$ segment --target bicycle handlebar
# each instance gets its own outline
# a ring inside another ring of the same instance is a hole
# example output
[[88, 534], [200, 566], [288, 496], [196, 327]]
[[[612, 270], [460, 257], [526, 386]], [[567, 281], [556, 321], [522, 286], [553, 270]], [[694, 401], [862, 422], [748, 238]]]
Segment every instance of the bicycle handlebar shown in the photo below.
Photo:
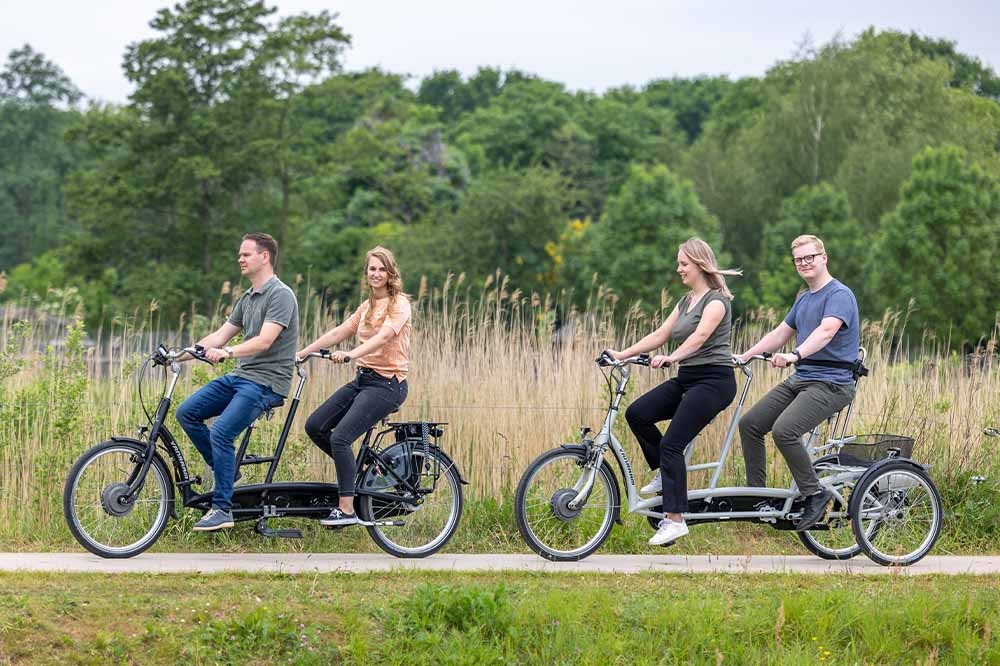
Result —
[[[615, 359], [606, 349], [594, 360], [598, 365], [603, 367], [614, 366], [622, 366], [631, 364], [636, 365], [650, 366], [651, 362], [651, 357], [647, 354], [641, 354], [620, 360]], [[735, 367], [745, 367], [756, 361], [770, 361], [774, 354], [770, 352], [765, 352], [750, 357], [745, 363], [741, 362], [736, 355], [732, 356], [732, 362]], [[661, 367], [668, 367], [668, 364]]]
[[[333, 361], [332, 352], [328, 349], [323, 348], [317, 352], [313, 352], [307, 355], [303, 358], [295, 358], [295, 365], [302, 365], [308, 362], [313, 358], [324, 358]], [[341, 363], [347, 364], [352, 359], [345, 359]]]
[[749, 358], [745, 363], [740, 361], [738, 357], [734, 355], [732, 357], [732, 361], [735, 367], [745, 367], [756, 361], [770, 361], [774, 354], [770, 352], [765, 352], [763, 353], [754, 355]]
[[154, 364], [163, 365], [179, 360], [187, 354], [196, 360], [206, 363], [210, 365], [216, 365], [212, 361], [205, 357], [205, 347], [198, 345], [177, 349], [169, 349], [162, 344], [159, 344], [152, 357]]
[[317, 352], [313, 352], [303, 357], [296, 357], [295, 362], [297, 366], [306, 364], [313, 358], [323, 358], [328, 359], [332, 356], [330, 350], [325, 348], [320, 350]]
[[604, 349], [595, 361], [598, 365], [603, 367], [612, 366], [622, 366], [630, 364], [648, 366], [650, 365], [650, 356], [644, 353], [620, 360], [615, 359], [608, 351]]

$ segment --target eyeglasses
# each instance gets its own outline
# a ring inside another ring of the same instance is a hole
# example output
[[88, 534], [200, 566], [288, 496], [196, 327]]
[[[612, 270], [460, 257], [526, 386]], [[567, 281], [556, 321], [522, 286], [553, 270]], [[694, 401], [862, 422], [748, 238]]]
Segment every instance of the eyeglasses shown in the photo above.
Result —
[[798, 257], [793, 257], [792, 260], [793, 264], [797, 266], [812, 265], [816, 257], [824, 255], [826, 253], [815, 253], [813, 254], [805, 255]]

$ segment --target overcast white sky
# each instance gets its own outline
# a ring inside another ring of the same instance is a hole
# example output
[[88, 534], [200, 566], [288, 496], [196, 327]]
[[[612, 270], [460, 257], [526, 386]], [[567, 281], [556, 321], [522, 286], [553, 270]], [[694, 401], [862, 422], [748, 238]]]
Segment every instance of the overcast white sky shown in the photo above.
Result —
[[[976, 56], [996, 70], [1000, 67], [1000, 3], [995, 0], [956, 0], [946, 3], [923, 0], [574, 0], [385, 0], [269, 0], [281, 15], [326, 9], [340, 13], [340, 24], [354, 39], [345, 64], [350, 71], [376, 66], [392, 72], [424, 76], [438, 69], [457, 69], [468, 76], [480, 66], [514, 67], [567, 85], [570, 89], [600, 91], [626, 83], [639, 86], [652, 79], [703, 74], [761, 75], [778, 60], [789, 58], [806, 32], [819, 44], [840, 33], [850, 38], [871, 25], [955, 40], [960, 51]], [[162, 0], [0, 0], [0, 58], [26, 42], [58, 64], [88, 97], [125, 103], [131, 90], [119, 66], [127, 44], [153, 36], [148, 24], [159, 8], [169, 5]]]

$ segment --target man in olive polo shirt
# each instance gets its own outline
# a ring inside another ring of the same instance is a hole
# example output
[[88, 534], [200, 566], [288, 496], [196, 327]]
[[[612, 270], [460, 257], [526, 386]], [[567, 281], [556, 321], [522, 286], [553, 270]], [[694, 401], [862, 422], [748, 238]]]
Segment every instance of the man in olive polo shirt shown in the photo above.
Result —
[[[205, 357], [214, 362], [235, 358], [238, 364], [234, 371], [207, 384], [184, 402], [176, 412], [177, 420], [213, 471], [215, 483], [211, 510], [192, 528], [197, 531], [211, 531], [233, 527], [232, 498], [236, 466], [234, 443], [237, 436], [265, 410], [282, 404], [290, 389], [297, 347], [298, 327], [297, 301], [292, 290], [273, 273], [278, 250], [275, 240], [269, 234], [251, 233], [244, 236], [240, 246], [238, 260], [242, 274], [250, 280], [251, 286], [238, 300], [227, 322], [198, 343], [206, 349]], [[242, 329], [245, 339], [236, 346], [225, 346]], [[217, 416], [210, 429], [203, 421]]]

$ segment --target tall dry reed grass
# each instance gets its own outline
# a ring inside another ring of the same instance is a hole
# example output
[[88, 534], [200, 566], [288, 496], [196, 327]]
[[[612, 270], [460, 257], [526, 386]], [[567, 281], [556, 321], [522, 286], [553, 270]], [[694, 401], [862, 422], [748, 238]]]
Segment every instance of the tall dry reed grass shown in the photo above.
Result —
[[[461, 275], [434, 289], [422, 283], [417, 294], [411, 352], [410, 394], [397, 419], [448, 421], [442, 445], [453, 455], [469, 482], [472, 497], [502, 497], [514, 488], [522, 471], [535, 456], [560, 443], [576, 440], [579, 426], [600, 427], [607, 401], [607, 387], [593, 359], [602, 348], [625, 346], [657, 325], [665, 310], [649, 316], [636, 307], [622, 313], [613, 294], [597, 287], [582, 310], [562, 306], [555, 297], [512, 290], [499, 274], [480, 285], [468, 285]], [[7, 303], [0, 318], [0, 547], [6, 538], [20, 539], [41, 529], [62, 531], [61, 487], [72, 461], [88, 447], [113, 435], [130, 434], [145, 421], [134, 381], [137, 369], [157, 342], [184, 345], [218, 325], [234, 297], [227, 285], [210, 317], [192, 313], [168, 327], [157, 319], [155, 309], [85, 335], [80, 325], [57, 303], [53, 315]], [[983, 354], [969, 358], [949, 352], [946, 345], [927, 334], [906, 345], [903, 315], [889, 313], [882, 320], [864, 323], [863, 336], [873, 374], [861, 383], [850, 431], [905, 433], [917, 438], [916, 459], [934, 464], [936, 475], [988, 474], [1000, 469], [1000, 457], [981, 433], [985, 425], [1000, 423], [1000, 373], [996, 360], [996, 335], [985, 344]], [[352, 368], [314, 362], [280, 473], [285, 478], [334, 479], [333, 466], [310, 444], [301, 427], [309, 412], [352, 375]], [[349, 309], [308, 297], [302, 302], [303, 343], [342, 320]], [[745, 349], [776, 323], [776, 312], [754, 312], [735, 331], [735, 349]], [[704, 461], [717, 455], [732, 407], [700, 436], [695, 458]], [[225, 369], [189, 364], [179, 385], [175, 404]], [[641, 369], [636, 372], [628, 393], [632, 398], [670, 376], [665, 370]], [[760, 367], [750, 391], [749, 405], [783, 377], [782, 371]], [[256, 438], [260, 451], [273, 444], [286, 411], [280, 408], [274, 421], [262, 423]], [[616, 427], [638, 470], [644, 467], [635, 442], [621, 418]], [[769, 479], [785, 484], [789, 477], [779, 456], [771, 449]], [[737, 446], [725, 472], [734, 484], [742, 478], [742, 460]], [[149, 382], [143, 399], [151, 412], [162, 385]], [[174, 423], [194, 470], [201, 469], [197, 454]]]

